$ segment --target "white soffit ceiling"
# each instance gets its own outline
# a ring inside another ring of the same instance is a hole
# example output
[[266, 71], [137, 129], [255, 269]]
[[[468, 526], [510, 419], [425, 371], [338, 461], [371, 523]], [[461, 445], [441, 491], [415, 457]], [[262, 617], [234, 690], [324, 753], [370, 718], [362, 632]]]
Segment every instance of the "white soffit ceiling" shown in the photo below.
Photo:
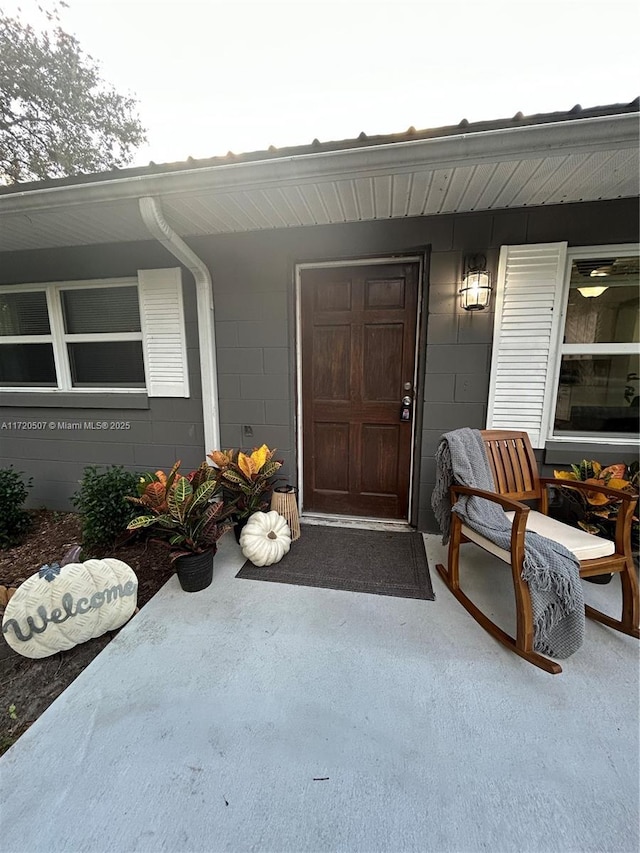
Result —
[[637, 196], [640, 166], [637, 139], [637, 115], [624, 116], [623, 133], [607, 132], [613, 121], [600, 119], [589, 142], [589, 120], [520, 129], [520, 135], [529, 130], [528, 150], [515, 157], [509, 131], [480, 134], [402, 144], [220, 166], [216, 168], [107, 181], [0, 196], [0, 251], [111, 243], [151, 239], [140, 215], [137, 198], [146, 194], [160, 198], [168, 222], [183, 237], [360, 221], [527, 207]]
[[343, 180], [331, 180], [293, 186], [265, 188], [227, 193], [175, 196], [162, 200], [165, 213], [177, 231], [184, 236], [416, 216], [446, 214], [608, 199], [636, 195], [638, 179], [638, 155], [633, 150], [514, 161], [506, 163], [485, 164]]
[[124, 200], [116, 202], [87, 203], [61, 209], [55, 207], [24, 211], [3, 215], [0, 199], [0, 251], [22, 250], [44, 248], [151, 239], [143, 222], [136, 201]]

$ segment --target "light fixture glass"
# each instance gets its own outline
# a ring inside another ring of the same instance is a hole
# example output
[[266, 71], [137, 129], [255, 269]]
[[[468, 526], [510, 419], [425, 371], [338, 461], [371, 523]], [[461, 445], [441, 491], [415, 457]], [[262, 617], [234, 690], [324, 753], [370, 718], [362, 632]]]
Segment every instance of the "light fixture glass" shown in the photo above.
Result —
[[464, 273], [462, 286], [459, 291], [461, 307], [468, 311], [483, 310], [489, 306], [492, 289], [490, 275], [485, 268], [487, 260], [482, 256], [477, 256], [466, 259], [466, 272]]
[[581, 287], [577, 288], [579, 293], [586, 298], [591, 298], [598, 297], [608, 289], [608, 286], [593, 286], [591, 287]]

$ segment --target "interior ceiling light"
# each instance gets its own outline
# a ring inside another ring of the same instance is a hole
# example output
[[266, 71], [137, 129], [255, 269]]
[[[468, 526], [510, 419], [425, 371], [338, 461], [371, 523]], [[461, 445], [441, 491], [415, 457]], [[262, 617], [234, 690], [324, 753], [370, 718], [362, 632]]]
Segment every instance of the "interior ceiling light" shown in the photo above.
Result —
[[592, 276], [596, 270], [605, 269], [610, 271], [616, 259], [608, 258], [592, 258], [590, 259], [579, 259], [575, 261], [575, 265], [580, 275], [587, 277]]
[[584, 297], [589, 298], [599, 297], [603, 293], [609, 288], [606, 286], [594, 286], [592, 287], [581, 287], [577, 288], [579, 293]]

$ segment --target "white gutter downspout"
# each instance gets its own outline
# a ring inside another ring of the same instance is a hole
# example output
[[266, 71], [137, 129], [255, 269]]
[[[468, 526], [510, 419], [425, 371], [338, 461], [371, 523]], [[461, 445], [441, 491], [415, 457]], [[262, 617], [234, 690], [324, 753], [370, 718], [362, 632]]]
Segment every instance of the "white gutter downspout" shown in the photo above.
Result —
[[142, 218], [150, 233], [193, 274], [196, 284], [198, 329], [202, 394], [205, 453], [220, 448], [220, 432], [213, 294], [212, 278], [206, 265], [168, 224], [165, 219], [159, 199], [152, 197], [140, 197], [139, 206]]

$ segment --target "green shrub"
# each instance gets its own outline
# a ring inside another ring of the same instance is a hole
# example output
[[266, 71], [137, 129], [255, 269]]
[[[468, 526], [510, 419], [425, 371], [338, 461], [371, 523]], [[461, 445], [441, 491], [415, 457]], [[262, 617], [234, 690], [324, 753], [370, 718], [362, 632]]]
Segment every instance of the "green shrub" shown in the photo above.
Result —
[[126, 499], [126, 495], [135, 495], [139, 474], [128, 472], [121, 466], [112, 466], [101, 472], [97, 466], [89, 466], [84, 469], [84, 473], [80, 488], [71, 499], [74, 506], [79, 512], [82, 519], [83, 555], [85, 559], [102, 551], [113, 549], [118, 540], [126, 534], [126, 527], [135, 514], [135, 508]]
[[11, 466], [6, 469], [0, 469], [0, 548], [5, 549], [20, 543], [31, 525], [31, 516], [23, 509], [23, 505], [28, 495], [28, 491], [32, 484], [32, 477], [25, 483], [22, 479], [22, 472], [16, 472]]

